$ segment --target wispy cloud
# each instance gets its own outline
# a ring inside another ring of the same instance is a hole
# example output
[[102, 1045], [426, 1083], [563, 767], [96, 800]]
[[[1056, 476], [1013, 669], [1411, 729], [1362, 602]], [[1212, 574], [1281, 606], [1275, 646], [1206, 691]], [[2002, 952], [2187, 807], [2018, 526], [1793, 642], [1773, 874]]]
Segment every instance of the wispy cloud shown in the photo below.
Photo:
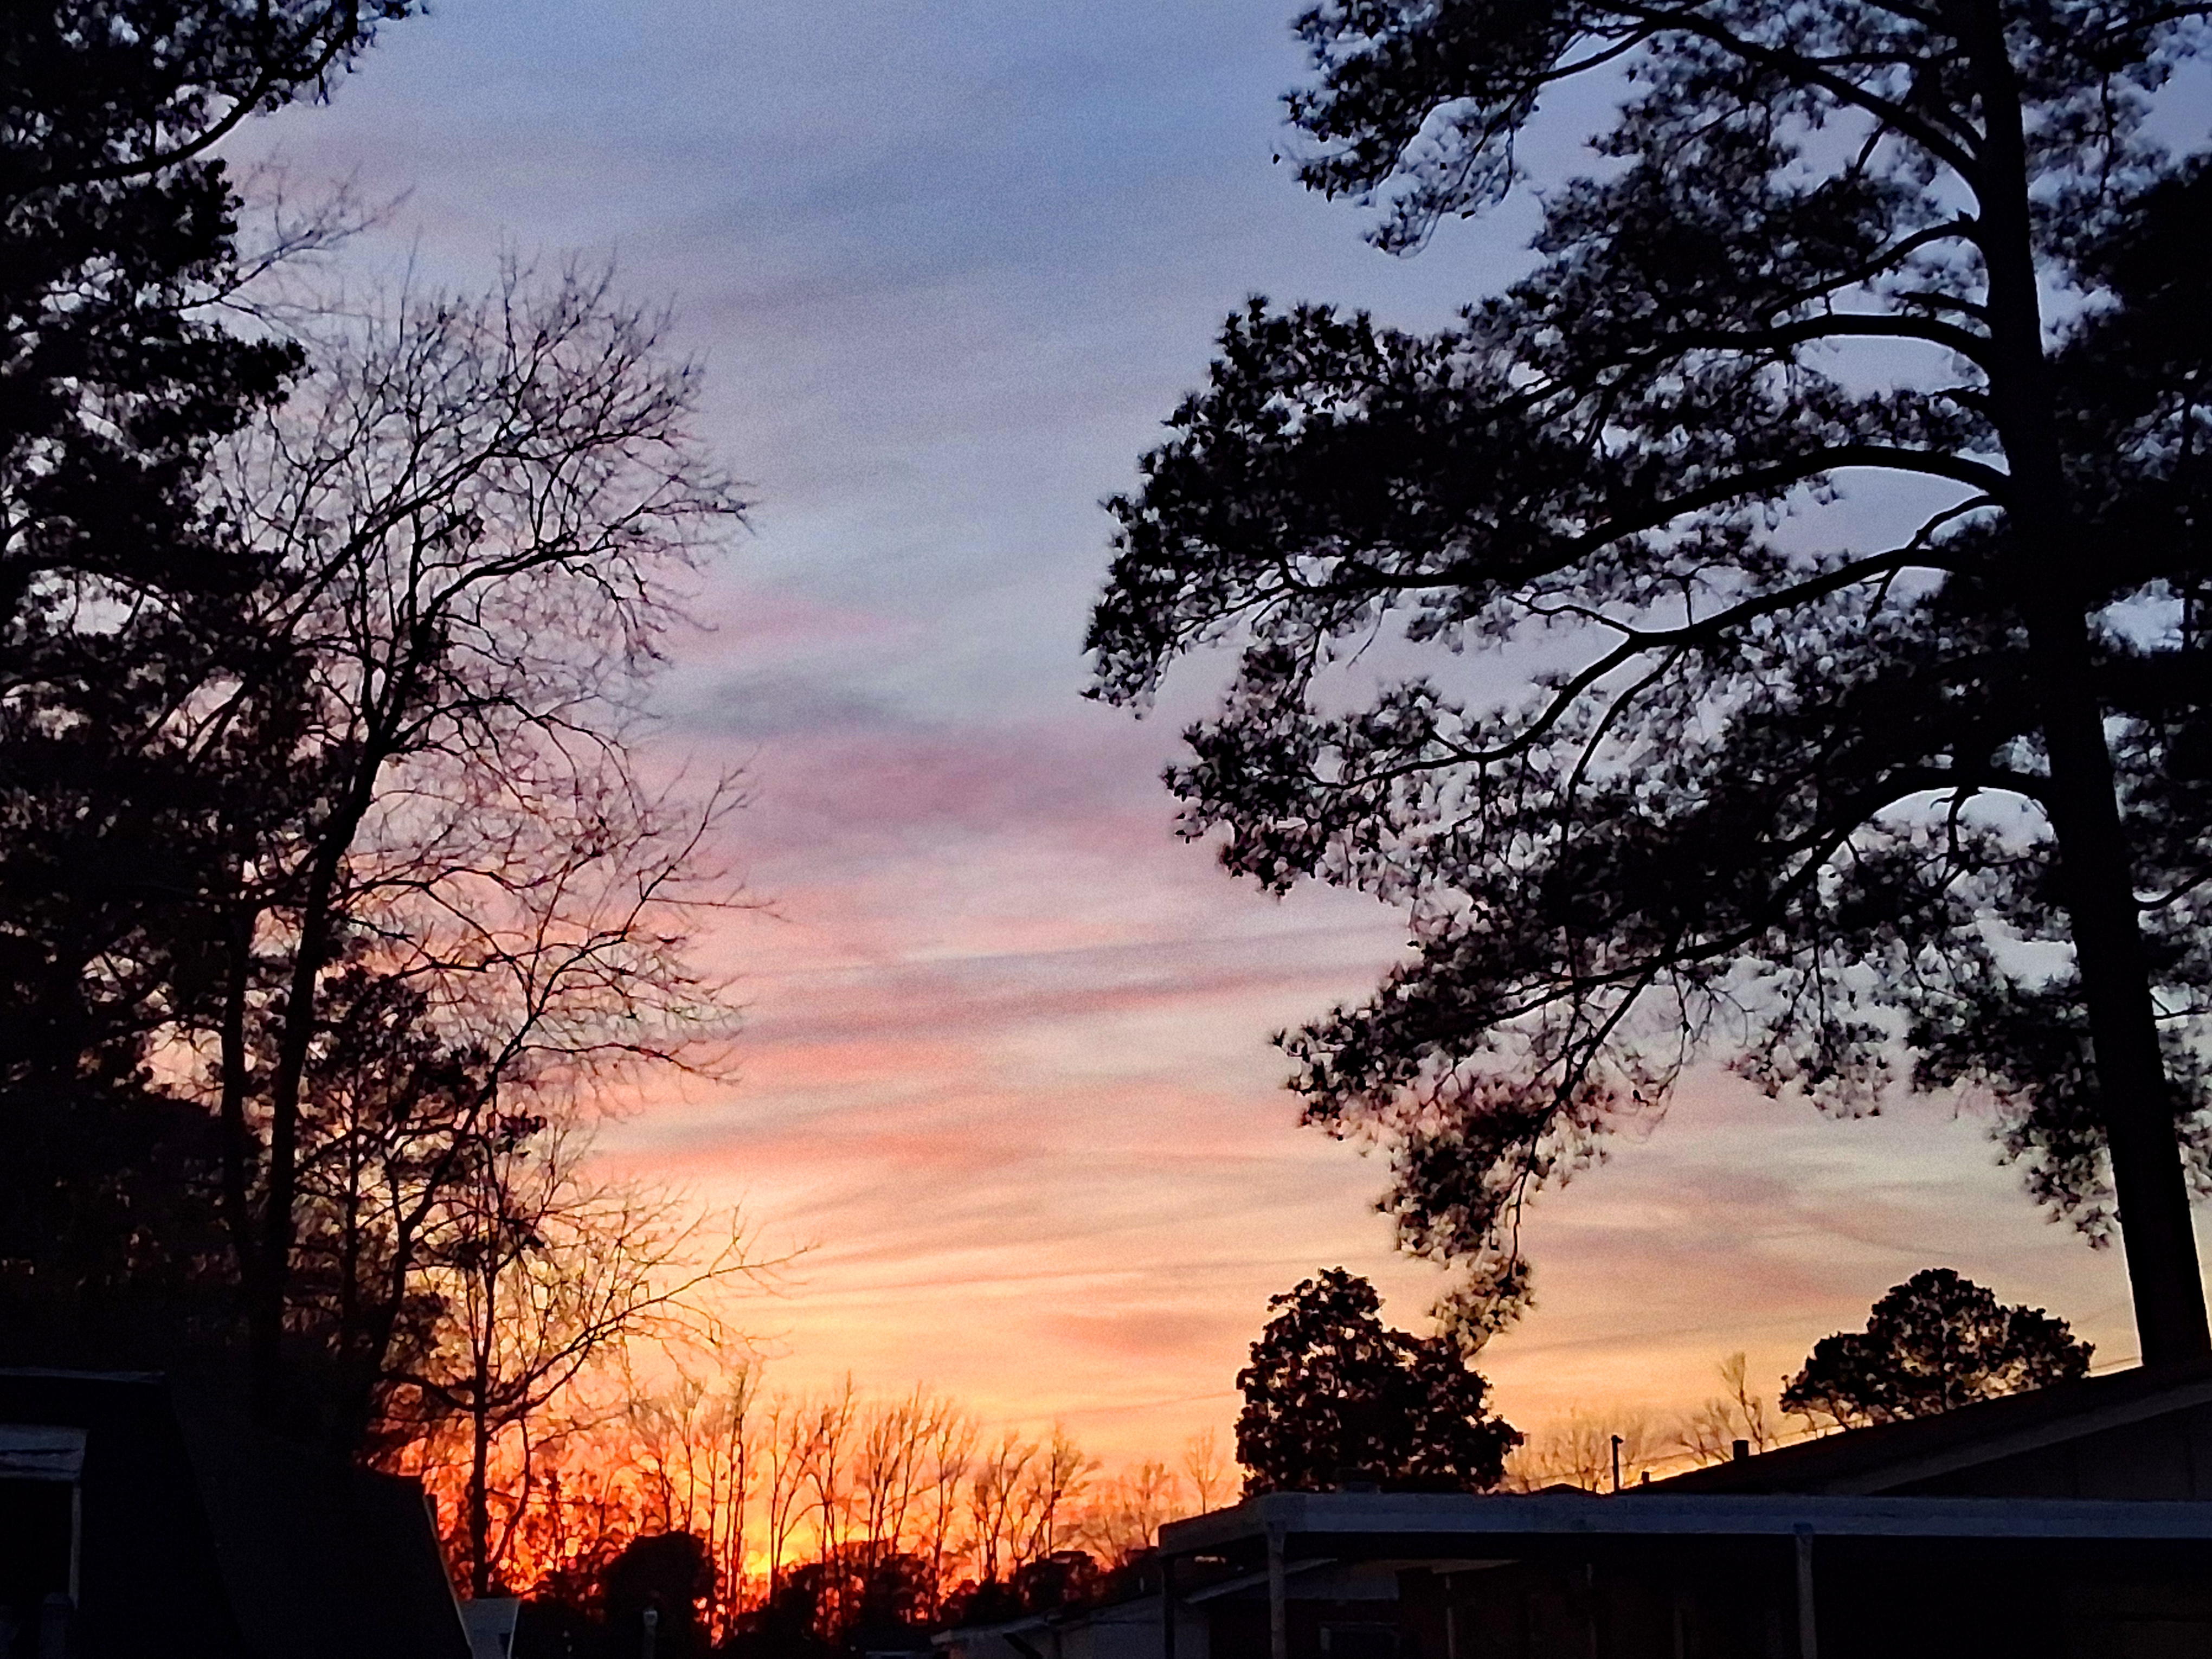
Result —
[[[723, 850], [768, 911], [729, 918], [710, 948], [742, 975], [750, 1020], [734, 1090], [678, 1089], [618, 1127], [613, 1155], [748, 1206], [775, 1240], [817, 1240], [784, 1295], [747, 1305], [792, 1386], [852, 1372], [886, 1389], [927, 1379], [1012, 1419], [1066, 1415], [1109, 1454], [1163, 1449], [1231, 1413], [1230, 1383], [1273, 1291], [1337, 1262], [1376, 1276], [1398, 1320], [1416, 1322], [1440, 1283], [1433, 1268], [1392, 1255], [1376, 1164], [1297, 1126], [1267, 1034], [1363, 993], [1404, 943], [1399, 921], [1358, 896], [1312, 893], [1279, 905], [1222, 877], [1206, 848], [1177, 842], [1158, 775], [1206, 683], [1186, 673], [1148, 722], [1081, 702], [1084, 611], [1109, 556], [1099, 497], [1127, 486], [1225, 313], [1253, 290], [1368, 305], [1392, 321], [1432, 324], [1522, 261], [1525, 219], [1452, 228], [1421, 260], [1391, 261], [1359, 244], [1358, 213], [1304, 197], [1268, 159], [1280, 137], [1274, 98], [1299, 72], [1285, 0], [1107, 0], [1085, 7], [912, 0], [469, 0], [395, 27], [327, 110], [294, 111], [245, 137], [316, 170], [413, 195], [367, 261], [466, 282], [504, 246], [614, 253], [634, 289], [678, 301], [679, 343], [709, 367], [708, 432], [759, 499], [753, 526], [706, 587], [668, 688], [669, 746], [746, 769], [755, 798]], [[2075, 1316], [2118, 1352], [2129, 1344], [2117, 1265], [2040, 1224], [1972, 1125], [1929, 1113], [1831, 1125], [1706, 1079], [1650, 1135], [1537, 1206], [1538, 1311], [1489, 1355], [1509, 1413], [1534, 1421], [1581, 1400], [1693, 1401], [1715, 1357], [1741, 1346], [1771, 1376], [1914, 1267], [1941, 1260]]]

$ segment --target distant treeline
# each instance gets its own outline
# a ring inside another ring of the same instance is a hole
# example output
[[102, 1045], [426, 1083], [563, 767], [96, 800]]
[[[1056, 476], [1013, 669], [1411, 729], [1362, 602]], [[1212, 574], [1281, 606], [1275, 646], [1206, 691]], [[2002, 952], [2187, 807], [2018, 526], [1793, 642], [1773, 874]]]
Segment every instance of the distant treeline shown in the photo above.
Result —
[[862, 1395], [851, 1382], [817, 1395], [769, 1393], [758, 1362], [693, 1352], [651, 1387], [628, 1367], [611, 1367], [499, 1438], [485, 1489], [490, 1522], [480, 1560], [468, 1519], [472, 1463], [465, 1434], [434, 1432], [398, 1450], [389, 1462], [422, 1477], [434, 1496], [457, 1580], [478, 1579], [489, 1592], [522, 1595], [582, 1626], [611, 1616], [641, 1575], [651, 1580], [668, 1641], [842, 1647], [863, 1633], [995, 1617], [1093, 1596], [1125, 1577], [1167, 1521], [1232, 1501], [1238, 1487], [1212, 1430], [1192, 1437], [1174, 1462], [1145, 1458], [1109, 1476], [1062, 1426], [1035, 1437], [1011, 1429], [991, 1434], [952, 1400], [923, 1390], [883, 1400]]

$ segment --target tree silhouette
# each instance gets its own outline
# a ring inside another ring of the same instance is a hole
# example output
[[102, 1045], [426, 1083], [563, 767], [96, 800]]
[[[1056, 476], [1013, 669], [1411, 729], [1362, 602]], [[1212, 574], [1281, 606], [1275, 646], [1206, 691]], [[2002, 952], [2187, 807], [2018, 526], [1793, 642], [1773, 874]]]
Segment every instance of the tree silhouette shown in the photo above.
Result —
[[[715, 1286], [757, 1272], [734, 1215], [726, 1243], [684, 1221], [665, 1198], [593, 1176], [582, 1138], [536, 1126], [470, 1164], [470, 1179], [450, 1199], [452, 1235], [419, 1277], [420, 1292], [440, 1310], [439, 1326], [391, 1378], [392, 1431], [458, 1439], [467, 1469], [459, 1520], [461, 1568], [471, 1595], [489, 1595], [529, 1517], [532, 1471], [540, 1443], [561, 1432], [549, 1419], [586, 1376], [615, 1360], [629, 1343], [694, 1333], [708, 1325], [699, 1304]], [[521, 1469], [519, 1480], [502, 1492], [493, 1465], [503, 1454]]]
[[1218, 1432], [1211, 1425], [1190, 1436], [1185, 1443], [1181, 1471], [1188, 1479], [1200, 1513], [1212, 1510], [1216, 1495], [1226, 1492], [1230, 1476], [1219, 1448]]
[[1781, 1395], [1784, 1409], [1809, 1417], [1824, 1416], [1842, 1425], [1887, 1422], [1940, 1413], [1969, 1403], [2086, 1376], [2094, 1346], [2074, 1338], [2066, 1322], [2023, 1304], [2003, 1307], [1989, 1290], [1948, 1268], [1925, 1269], [1875, 1303], [1865, 1330], [1823, 1337]]
[[1251, 1364], [1237, 1376], [1246, 1402], [1237, 1424], [1237, 1455], [1247, 1471], [1246, 1494], [1288, 1490], [1331, 1490], [1350, 1480], [1395, 1490], [1478, 1491], [1494, 1486], [1502, 1476], [1504, 1455], [1522, 1440], [1517, 1431], [1486, 1410], [1487, 1384], [1446, 1337], [1423, 1339], [1382, 1326], [1376, 1292], [1366, 1280], [1336, 1267], [1269, 1300], [1276, 1312], [1250, 1350]]
[[[572, 1094], [638, 1063], [705, 1058], [698, 1041], [727, 1030], [728, 1011], [686, 954], [696, 908], [726, 900], [697, 861], [701, 840], [736, 799], [726, 786], [698, 794], [645, 777], [634, 756], [643, 697], [689, 573], [740, 504], [690, 430], [699, 377], [663, 347], [660, 319], [621, 301], [608, 274], [570, 268], [544, 280], [513, 264], [483, 297], [405, 294], [396, 303], [321, 316], [307, 335], [314, 349], [287, 399], [225, 444], [218, 472], [224, 518], [263, 559], [258, 625], [296, 667], [297, 684], [267, 688], [262, 701], [282, 717], [289, 793], [258, 794], [223, 824], [235, 855], [221, 889], [212, 1006], [204, 1017], [224, 1145], [224, 1199], [246, 1307], [256, 1402], [266, 1413], [283, 1401], [283, 1335], [297, 1327], [294, 1274], [313, 1206], [301, 1179], [320, 1126], [312, 1093], [321, 1046], [362, 976], [397, 980], [415, 1036], [445, 1052], [446, 1130], [395, 1220], [422, 1227], [500, 1109], [517, 1115], [547, 1080]], [[374, 1372], [381, 1333], [344, 1332]]]
[[[2039, 1199], [2097, 1238], [2122, 1234], [2147, 1358], [2212, 1352], [2189, 1214], [2188, 1166], [2205, 1171], [2212, 800], [2206, 625], [2207, 179], [2146, 136], [2154, 94], [2201, 43], [2206, 6], [1966, 0], [1936, 9], [1829, 0], [1813, 5], [1342, 0], [1300, 19], [1318, 79], [1291, 100], [1309, 186], [1383, 204], [1378, 241], [1401, 251], [1512, 191], [1536, 106], [1579, 79], [1612, 114], [1595, 142], [1605, 170], [1547, 189], [1529, 274], [1429, 337], [1323, 308], [1251, 307], [1227, 325], [1208, 386], [1185, 402], [1119, 517], [1118, 558], [1090, 630], [1100, 696], [1141, 704], [1174, 658], [1217, 641], [1243, 645], [1233, 687], [1171, 776], [1190, 836], [1224, 830], [1227, 867], [1278, 890], [1310, 878], [1370, 890], [1408, 908], [1415, 955], [1376, 994], [1286, 1038], [1309, 1121], [1390, 1148], [1392, 1212], [1409, 1247], [1470, 1269], [1459, 1314], [1474, 1336], [1512, 1315], [1527, 1285], [1516, 1225], [1529, 1194], [1590, 1158], [1612, 1126], [1660, 1109], [1682, 1064], [1718, 1051], [1762, 1086], [1846, 1113], [1874, 1109], [1895, 1084], [1978, 1090]], [[1377, 663], [1428, 654], [1431, 672], [1363, 685], [1352, 666]]]
[[[714, 1589], [710, 1553], [703, 1541], [688, 1532], [641, 1535], [632, 1540], [605, 1571], [600, 1585], [606, 1638], [602, 1646], [609, 1659], [626, 1659], [647, 1651], [656, 1659], [692, 1659], [708, 1650], [699, 1610]], [[649, 1648], [643, 1639], [647, 1613], [653, 1614], [654, 1628]]]
[[1676, 1438], [1700, 1467], [1730, 1460], [1739, 1441], [1753, 1451], [1763, 1453], [1778, 1443], [1778, 1436], [1769, 1419], [1765, 1400], [1753, 1390], [1749, 1382], [1747, 1355], [1741, 1351], [1728, 1357], [1717, 1366], [1726, 1392], [1709, 1399], [1684, 1421]]
[[325, 217], [290, 222], [261, 253], [240, 252], [237, 194], [213, 147], [250, 114], [322, 93], [407, 0], [66, 0], [0, 8], [0, 1280], [15, 1337], [51, 1319], [80, 1325], [94, 1305], [149, 1288], [183, 1295], [221, 1267], [204, 1246], [217, 1155], [195, 1119], [152, 1085], [143, 1065], [161, 1029], [205, 1006], [215, 928], [205, 902], [234, 856], [217, 826], [246, 799], [283, 787], [282, 735], [250, 712], [216, 717], [246, 680], [282, 670], [255, 612], [264, 565], [203, 490], [210, 448], [281, 396], [301, 358], [283, 339], [224, 326], [224, 309], [265, 260], [329, 232]]

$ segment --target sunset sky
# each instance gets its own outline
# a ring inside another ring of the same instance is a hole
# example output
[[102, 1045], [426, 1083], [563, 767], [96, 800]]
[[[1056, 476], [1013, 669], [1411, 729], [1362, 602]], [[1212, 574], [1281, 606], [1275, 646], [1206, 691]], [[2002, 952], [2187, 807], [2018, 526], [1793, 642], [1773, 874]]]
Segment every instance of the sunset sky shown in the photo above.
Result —
[[[1179, 394], [1202, 377], [1219, 319], [1251, 292], [1364, 304], [1392, 322], [1428, 327], [1517, 268], [1532, 218], [1524, 204], [1400, 261], [1364, 246], [1359, 210], [1307, 196], [1279, 165], [1279, 95], [1300, 74], [1289, 0], [447, 0], [390, 32], [327, 108], [294, 110], [248, 130], [237, 155], [281, 155], [302, 185], [351, 176], [368, 198], [405, 198], [352, 254], [364, 276], [481, 285], [501, 253], [614, 255], [629, 291], [676, 307], [676, 338], [708, 366], [708, 436], [758, 502], [750, 529], [714, 570], [667, 688], [670, 751], [747, 769], [753, 798], [722, 850], [762, 908], [718, 925], [714, 953], [744, 974], [748, 1020], [736, 1085], [672, 1091], [607, 1136], [612, 1153], [714, 1204], [741, 1200], [770, 1248], [812, 1243], [781, 1292], [741, 1310], [793, 1389], [843, 1376], [884, 1393], [932, 1383], [994, 1421], [1066, 1425], [1109, 1461], [1164, 1451], [1235, 1414], [1234, 1375], [1274, 1292], [1337, 1263], [1375, 1278], [1394, 1322], [1419, 1328], [1439, 1275], [1392, 1255], [1377, 1165], [1297, 1124], [1269, 1033], [1364, 991], [1404, 941], [1390, 913], [1342, 894], [1268, 901], [1175, 838], [1159, 771], [1210, 691], [1208, 664], [1188, 666], [1146, 721], [1084, 701], [1080, 635], [1109, 556], [1101, 497], [1126, 487]], [[1509, 1418], [1535, 1428], [1578, 1404], [1674, 1412], [1709, 1392], [1714, 1360], [1741, 1347], [1768, 1384], [1914, 1269], [1942, 1263], [2069, 1317], [2108, 1362], [2134, 1356], [2120, 1262], [2041, 1220], [1973, 1122], [1932, 1103], [1839, 1124], [1700, 1078], [1655, 1132], [1540, 1204], [1531, 1232], [1540, 1307], [1484, 1358]]]

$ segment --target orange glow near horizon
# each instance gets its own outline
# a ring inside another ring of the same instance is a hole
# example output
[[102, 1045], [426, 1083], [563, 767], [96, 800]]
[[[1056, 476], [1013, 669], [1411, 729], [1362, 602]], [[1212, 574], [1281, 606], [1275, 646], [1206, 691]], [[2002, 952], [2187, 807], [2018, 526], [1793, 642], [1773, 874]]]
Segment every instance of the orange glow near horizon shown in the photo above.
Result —
[[[655, 765], [743, 770], [750, 797], [714, 849], [759, 908], [708, 918], [705, 959], [735, 975], [744, 1018], [730, 1084], [661, 1078], [626, 1092], [603, 1156], [703, 1206], [741, 1205], [769, 1254], [811, 1246], [775, 1288], [732, 1302], [730, 1316], [759, 1341], [771, 1392], [940, 1390], [993, 1429], [1064, 1426], [1112, 1472], [1234, 1421], [1237, 1373], [1276, 1292], [1339, 1264], [1375, 1280], [1393, 1323], [1422, 1329], [1443, 1273], [1393, 1251], [1380, 1162], [1300, 1127], [1270, 1035], [1367, 993], [1404, 945], [1403, 919], [1361, 896], [1304, 890], [1278, 903], [1224, 876], [1206, 845], [1180, 842], [1160, 772], [1218, 685], [1218, 663], [1179, 667], [1145, 720], [1085, 700], [1084, 627], [1112, 554], [1101, 498], [1127, 489], [1178, 398], [1203, 378], [1221, 319], [1255, 290], [1367, 308], [1386, 325], [1431, 330], [1523, 269], [1530, 215], [1445, 226], [1419, 259], [1389, 259], [1360, 242], [1360, 215], [1301, 191], [1279, 167], [1280, 90], [1304, 72], [1285, 0], [1056, 8], [617, 6], [475, 0], [391, 27], [331, 100], [244, 126], [224, 152], [238, 166], [281, 155], [301, 183], [350, 178], [360, 202], [396, 204], [346, 247], [349, 280], [481, 289], [505, 248], [619, 258], [626, 292], [675, 306], [668, 341], [707, 367], [699, 430], [760, 505], [690, 604], [702, 628], [672, 637]], [[1922, 1267], [1942, 1264], [2070, 1320], [2106, 1365], [2134, 1354], [2122, 1261], [2042, 1221], [1971, 1115], [1931, 1103], [1838, 1122], [1701, 1071], [1658, 1121], [1533, 1207], [1535, 1309], [1481, 1357], [1504, 1416], [1535, 1431], [1583, 1410], [1668, 1420], [1717, 1391], [1717, 1361], [1740, 1350], [1768, 1398], [1821, 1334], [1860, 1323], [1875, 1297]]]
[[[1111, 1468], [1173, 1451], [1201, 1427], [1228, 1437], [1238, 1403], [1233, 1379], [1274, 1295], [1318, 1268], [1341, 1264], [1375, 1279], [1393, 1322], [1421, 1329], [1443, 1273], [1397, 1254], [1372, 1203], [1386, 1172], [1357, 1150], [1299, 1127], [1267, 1034], [1367, 990], [1401, 944], [1394, 917], [1364, 901], [1322, 893], [1274, 904], [1222, 878], [1206, 851], [1172, 838], [1166, 799], [1054, 801], [1056, 773], [1092, 777], [1109, 759], [1134, 769], [1154, 731], [1104, 716], [1080, 743], [1057, 731], [1010, 734], [993, 746], [1007, 803], [987, 811], [967, 789], [939, 787], [896, 802], [928, 859], [895, 857], [829, 878], [819, 865], [824, 826], [891, 811], [874, 793], [898, 772], [857, 746], [761, 757], [759, 805], [734, 827], [770, 911], [730, 919], [715, 951], [744, 967], [747, 1019], [733, 1087], [676, 1089], [616, 1127], [607, 1147], [625, 1167], [677, 1180], [701, 1201], [741, 1205], [770, 1252], [811, 1246], [775, 1289], [732, 1305], [768, 1355], [769, 1386], [805, 1391], [852, 1376], [866, 1392], [940, 1389], [992, 1425], [1066, 1425]], [[1692, 1075], [1664, 1118], [1537, 1203], [1528, 1239], [1537, 1268], [1537, 1309], [1484, 1355], [1503, 1413], [1537, 1432], [1581, 1410], [1671, 1422], [1718, 1391], [1717, 1362], [1741, 1349], [1769, 1399], [1820, 1334], [1859, 1322], [1874, 1297], [1919, 1267], [1942, 1262], [2071, 1319], [2108, 1364], [2133, 1352], [2119, 1260], [2042, 1222], [1971, 1115], [1930, 1103], [1839, 1123], [1709, 1072]]]

